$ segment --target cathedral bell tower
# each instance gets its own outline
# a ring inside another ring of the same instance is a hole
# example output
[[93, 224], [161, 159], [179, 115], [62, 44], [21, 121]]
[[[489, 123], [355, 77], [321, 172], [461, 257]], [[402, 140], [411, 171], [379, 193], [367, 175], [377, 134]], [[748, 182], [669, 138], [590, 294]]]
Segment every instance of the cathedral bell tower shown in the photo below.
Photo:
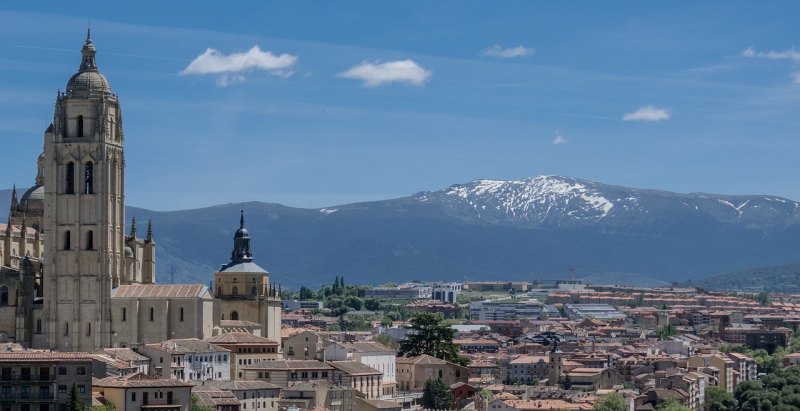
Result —
[[111, 91], [108, 81], [98, 70], [95, 58], [96, 51], [89, 32], [81, 52], [81, 62], [77, 73], [70, 78], [64, 92], [57, 95], [53, 122], [44, 135], [44, 213], [45, 251], [44, 278], [46, 331], [50, 348], [62, 351], [88, 351], [111, 346], [112, 328], [110, 304], [110, 290], [124, 282], [124, 171], [123, 138], [119, 100]]

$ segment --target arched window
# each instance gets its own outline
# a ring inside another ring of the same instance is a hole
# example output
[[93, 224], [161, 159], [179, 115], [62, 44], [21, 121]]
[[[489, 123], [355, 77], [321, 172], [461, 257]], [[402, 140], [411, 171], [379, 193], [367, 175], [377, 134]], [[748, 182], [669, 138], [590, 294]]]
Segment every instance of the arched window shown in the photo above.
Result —
[[239, 319], [238, 312], [236, 311], [232, 311], [230, 315], [230, 320], [235, 321], [237, 321]]
[[238, 294], [238, 288], [237, 286], [233, 286], [232, 289], [231, 293], [233, 296], [237, 296]]
[[149, 321], [154, 321], [154, 308], [152, 307], [150, 307], [149, 316]]
[[0, 306], [7, 306], [9, 303], [9, 291], [7, 286], [3, 286], [1, 287], [0, 288]]
[[87, 322], [87, 330], [86, 335], [89, 336], [91, 335], [91, 322]]
[[74, 194], [74, 187], [75, 167], [73, 162], [68, 162], [66, 170], [66, 181], [65, 194]]
[[93, 240], [93, 230], [92, 232], [91, 230], [87, 232], [86, 239], [86, 247], [84, 247], [88, 250], [92, 250], [94, 249]]
[[253, 286], [251, 289], [251, 296], [255, 297], [256, 295], [257, 297], [257, 287]]
[[85, 164], [84, 192], [84, 194], [93, 194], [93, 163], [90, 161]]
[[84, 133], [84, 120], [82, 115], [79, 115], [77, 119], [77, 137], [83, 137]]
[[223, 292], [222, 294], [222, 287], [220, 286], [218, 286], [218, 295], [217, 295], [218, 297], [222, 296]]
[[180, 321], [184, 321], [184, 309], [182, 306], [180, 309]]
[[64, 245], [63, 249], [66, 250], [70, 250], [71, 248], [71, 234], [69, 230], [66, 230], [64, 234]]
[[64, 336], [68, 336], [69, 334], [69, 324], [67, 321], [65, 324], [64, 332]]
[[41, 319], [37, 319], [36, 322], [36, 334], [41, 334], [42, 332], [42, 323]]

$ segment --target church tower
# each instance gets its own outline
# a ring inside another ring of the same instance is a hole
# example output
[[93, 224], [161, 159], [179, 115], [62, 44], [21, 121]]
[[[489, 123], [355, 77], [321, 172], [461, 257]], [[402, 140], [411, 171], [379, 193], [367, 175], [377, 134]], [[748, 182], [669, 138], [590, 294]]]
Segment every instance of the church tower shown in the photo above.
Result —
[[44, 172], [44, 291], [46, 330], [50, 348], [62, 351], [90, 351], [111, 345], [112, 327], [110, 304], [111, 289], [126, 282], [124, 266], [124, 171], [123, 138], [119, 100], [111, 91], [108, 81], [98, 70], [95, 59], [96, 50], [88, 33], [81, 52], [81, 62], [77, 73], [70, 78], [64, 91], [57, 94], [53, 122], [45, 133], [43, 168]]

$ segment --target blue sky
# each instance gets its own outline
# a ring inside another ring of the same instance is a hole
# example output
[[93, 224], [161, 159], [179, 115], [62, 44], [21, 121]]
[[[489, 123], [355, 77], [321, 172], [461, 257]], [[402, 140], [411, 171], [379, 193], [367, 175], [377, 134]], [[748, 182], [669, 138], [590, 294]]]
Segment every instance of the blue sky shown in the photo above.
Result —
[[677, 7], [638, 2], [465, 2], [461, 1], [387, 2], [253, 2], [207, 5], [170, 2], [45, 2], [0, 6], [0, 150], [4, 167], [0, 187], [31, 185], [44, 130], [51, 120], [55, 95], [77, 69], [86, 27], [90, 22], [101, 71], [121, 98], [126, 142], [127, 204], [160, 210], [183, 209], [230, 202], [261, 201], [313, 208], [351, 202], [397, 197], [481, 178], [511, 179], [544, 174], [566, 175], [612, 184], [686, 192], [699, 191], [732, 194], [776, 194], [800, 201], [800, 55], [799, 2], [684, 2]]

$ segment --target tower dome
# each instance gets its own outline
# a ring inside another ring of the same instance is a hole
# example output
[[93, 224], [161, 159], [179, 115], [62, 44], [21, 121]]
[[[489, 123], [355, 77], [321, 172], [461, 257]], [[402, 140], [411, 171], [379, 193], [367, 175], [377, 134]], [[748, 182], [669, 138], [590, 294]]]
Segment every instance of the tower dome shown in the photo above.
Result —
[[68, 96], [81, 97], [86, 97], [96, 95], [111, 94], [110, 86], [108, 81], [98, 70], [95, 59], [96, 50], [91, 40], [90, 31], [87, 31], [87, 36], [86, 41], [82, 49], [82, 60], [78, 72], [67, 81], [66, 92]]

